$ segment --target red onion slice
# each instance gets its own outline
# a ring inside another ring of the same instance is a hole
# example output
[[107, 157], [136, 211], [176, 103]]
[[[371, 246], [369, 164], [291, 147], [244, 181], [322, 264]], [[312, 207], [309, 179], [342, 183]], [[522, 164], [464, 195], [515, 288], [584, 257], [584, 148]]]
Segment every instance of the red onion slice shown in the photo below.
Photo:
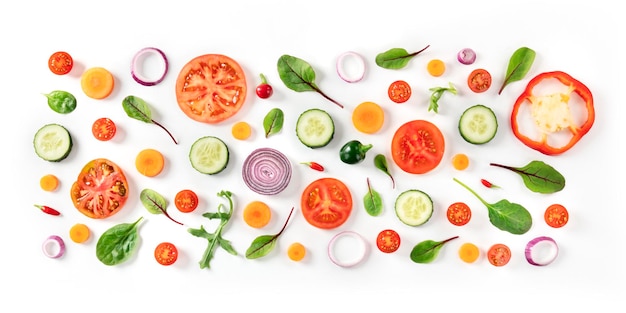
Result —
[[[157, 84], [163, 81], [168, 71], [169, 65], [168, 59], [165, 55], [160, 49], [152, 47], [148, 47], [142, 49], [136, 53], [132, 60], [131, 69], [131, 74], [134, 80], [140, 84], [144, 86], [152, 86]], [[159, 55], [162, 59], [164, 63], [164, 70], [161, 76], [156, 79], [152, 79], [144, 77], [143, 67], [142, 62], [143, 64], [144, 58], [149, 54], [155, 54]]]
[[354, 83], [359, 81], [363, 79], [365, 72], [365, 62], [362, 56], [355, 52], [349, 51], [342, 54], [338, 57], [336, 65], [336, 69], [337, 73], [341, 79], [349, 83]]
[[461, 63], [467, 65], [472, 64], [475, 62], [476, 58], [476, 54], [472, 49], [468, 48], [463, 48], [465, 49], [460, 50], [457, 55], [457, 60]]
[[357, 265], [364, 261], [366, 256], [369, 251], [369, 247], [363, 237], [359, 234], [353, 231], [343, 231], [334, 236], [329, 243], [328, 248], [328, 256], [333, 263], [341, 267], [352, 267]]
[[47, 238], [43, 243], [42, 248], [44, 255], [50, 258], [55, 258], [53, 259], [59, 258], [64, 255], [65, 251], [65, 244], [62, 238], [56, 235], [52, 235]]
[[548, 265], [554, 261], [558, 255], [558, 246], [554, 239], [550, 237], [544, 236], [540, 236], [529, 241], [525, 249], [525, 255], [526, 259], [531, 265], [540, 266], [544, 266]]
[[253, 151], [245, 160], [242, 169], [243, 182], [253, 191], [263, 195], [274, 195], [283, 191], [288, 185], [291, 179], [292, 173], [291, 163], [284, 154], [272, 148], [260, 148]]

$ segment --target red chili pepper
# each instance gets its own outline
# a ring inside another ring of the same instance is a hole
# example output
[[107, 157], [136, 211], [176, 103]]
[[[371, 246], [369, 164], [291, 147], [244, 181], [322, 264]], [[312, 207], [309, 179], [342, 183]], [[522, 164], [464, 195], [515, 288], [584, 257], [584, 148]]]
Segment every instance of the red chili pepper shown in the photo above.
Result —
[[481, 182], [485, 187], [490, 188], [500, 188], [500, 187], [484, 179], [481, 179]]
[[43, 212], [48, 214], [51, 215], [57, 216], [60, 215], [60, 212], [48, 206], [42, 205], [35, 205], [37, 204], [33, 205], [38, 208]]
[[318, 163], [314, 162], [302, 162], [302, 164], [304, 164], [317, 171], [324, 171], [324, 167]]

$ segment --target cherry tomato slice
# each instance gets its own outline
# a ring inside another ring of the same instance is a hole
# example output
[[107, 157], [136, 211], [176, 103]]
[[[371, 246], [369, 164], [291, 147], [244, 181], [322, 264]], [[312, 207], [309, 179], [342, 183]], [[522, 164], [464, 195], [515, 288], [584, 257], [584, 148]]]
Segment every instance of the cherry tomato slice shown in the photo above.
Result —
[[480, 93], [484, 92], [489, 89], [492, 83], [492, 79], [490, 74], [487, 70], [483, 69], [474, 69], [468, 77], [468, 85], [471, 90], [476, 93]]
[[97, 139], [101, 141], [106, 141], [110, 140], [115, 136], [116, 132], [116, 126], [114, 122], [108, 118], [105, 117], [97, 119], [92, 126], [92, 130], [93, 136]]
[[452, 204], [448, 207], [446, 215], [450, 223], [456, 226], [461, 226], [466, 225], [470, 221], [471, 217], [471, 210], [469, 206], [465, 203], [461, 202], [457, 202]]
[[63, 75], [67, 74], [72, 70], [73, 66], [73, 60], [69, 53], [60, 51], [54, 53], [49, 57], [48, 66], [51, 72], [57, 75]]
[[401, 242], [399, 234], [396, 231], [389, 229], [380, 232], [377, 237], [376, 244], [380, 251], [386, 253], [390, 253], [394, 252], [398, 250]]
[[173, 244], [169, 242], [163, 242], [158, 244], [154, 251], [154, 256], [157, 262], [162, 265], [167, 266], [171, 265], [175, 263], [178, 257], [178, 252], [177, 247]]
[[407, 101], [411, 97], [412, 91], [410, 85], [405, 81], [401, 80], [397, 80], [390, 84], [388, 91], [388, 95], [391, 100], [396, 103], [403, 103]]
[[498, 267], [506, 265], [510, 261], [511, 257], [511, 251], [507, 245], [498, 243], [500, 244], [495, 244], [490, 247], [487, 253], [487, 258], [489, 262], [493, 265]]
[[176, 207], [180, 212], [187, 213], [194, 211], [198, 207], [199, 201], [197, 194], [193, 190], [185, 189], [180, 191], [176, 194], [174, 202]]
[[569, 214], [567, 209], [563, 205], [559, 204], [551, 204], [546, 210], [544, 216], [545, 221], [550, 227], [557, 228], [564, 227], [562, 226], [566, 225], [569, 219]]

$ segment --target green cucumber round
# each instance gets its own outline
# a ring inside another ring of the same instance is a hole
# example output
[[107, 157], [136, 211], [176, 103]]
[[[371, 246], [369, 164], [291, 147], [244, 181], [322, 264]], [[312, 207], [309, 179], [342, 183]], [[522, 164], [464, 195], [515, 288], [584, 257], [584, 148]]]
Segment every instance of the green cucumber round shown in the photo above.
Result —
[[409, 226], [419, 226], [427, 222], [431, 217], [434, 210], [434, 206], [432, 200], [429, 195], [422, 191], [414, 189], [410, 189], [403, 192], [397, 197], [394, 205], [396, 214], [400, 221]]
[[60, 162], [69, 156], [73, 146], [72, 138], [69, 132], [64, 126], [55, 123], [45, 125], [37, 131], [34, 137], [33, 143], [36, 154], [41, 158], [47, 161], [54, 162]]
[[468, 142], [474, 144], [484, 144], [490, 141], [495, 137], [498, 127], [497, 119], [495, 113], [489, 108], [483, 105], [477, 104], [466, 109], [461, 116], [458, 127], [460, 133], [463, 139]]
[[229, 151], [227, 145], [219, 138], [212, 136], [206, 136], [198, 139], [193, 143], [190, 149], [189, 157], [192, 167], [201, 173], [211, 175], [216, 174], [222, 171], [227, 167], [229, 160]]
[[335, 130], [335, 128], [333, 120], [329, 114], [323, 110], [319, 109], [309, 109], [300, 115], [296, 123], [296, 134], [301, 143], [312, 149], [324, 147], [329, 144], [333, 138]]

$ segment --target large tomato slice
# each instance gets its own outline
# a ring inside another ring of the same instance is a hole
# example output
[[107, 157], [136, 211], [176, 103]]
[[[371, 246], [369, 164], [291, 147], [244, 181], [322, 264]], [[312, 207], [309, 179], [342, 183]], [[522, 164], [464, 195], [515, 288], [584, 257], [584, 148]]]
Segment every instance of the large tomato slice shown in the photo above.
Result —
[[212, 124], [225, 120], [237, 113], [241, 108], [245, 100], [247, 92], [247, 86], [244, 71], [236, 61], [224, 55], [216, 54], [205, 54], [197, 57], [188, 62], [179, 73], [176, 83], [176, 96], [179, 107], [189, 117], [197, 121]]
[[348, 218], [352, 210], [353, 203], [351, 193], [345, 184], [339, 180], [334, 178], [321, 178], [307, 185], [302, 194], [301, 201], [301, 206], [303, 215], [309, 224], [322, 229], [331, 229], [341, 226]]
[[107, 218], [118, 212], [124, 205], [128, 197], [128, 185], [127, 180], [121, 168], [113, 162], [107, 159], [100, 158], [88, 162], [83, 168], [79, 174], [77, 179], [73, 184], [70, 192], [73, 204], [80, 212], [89, 217], [97, 219]]
[[436, 167], [441, 161], [443, 157], [445, 145], [443, 134], [437, 126], [430, 122], [423, 120], [412, 120], [400, 126], [395, 133], [392, 140], [391, 149], [393, 160], [403, 171], [414, 174], [421, 174], [429, 172]]

